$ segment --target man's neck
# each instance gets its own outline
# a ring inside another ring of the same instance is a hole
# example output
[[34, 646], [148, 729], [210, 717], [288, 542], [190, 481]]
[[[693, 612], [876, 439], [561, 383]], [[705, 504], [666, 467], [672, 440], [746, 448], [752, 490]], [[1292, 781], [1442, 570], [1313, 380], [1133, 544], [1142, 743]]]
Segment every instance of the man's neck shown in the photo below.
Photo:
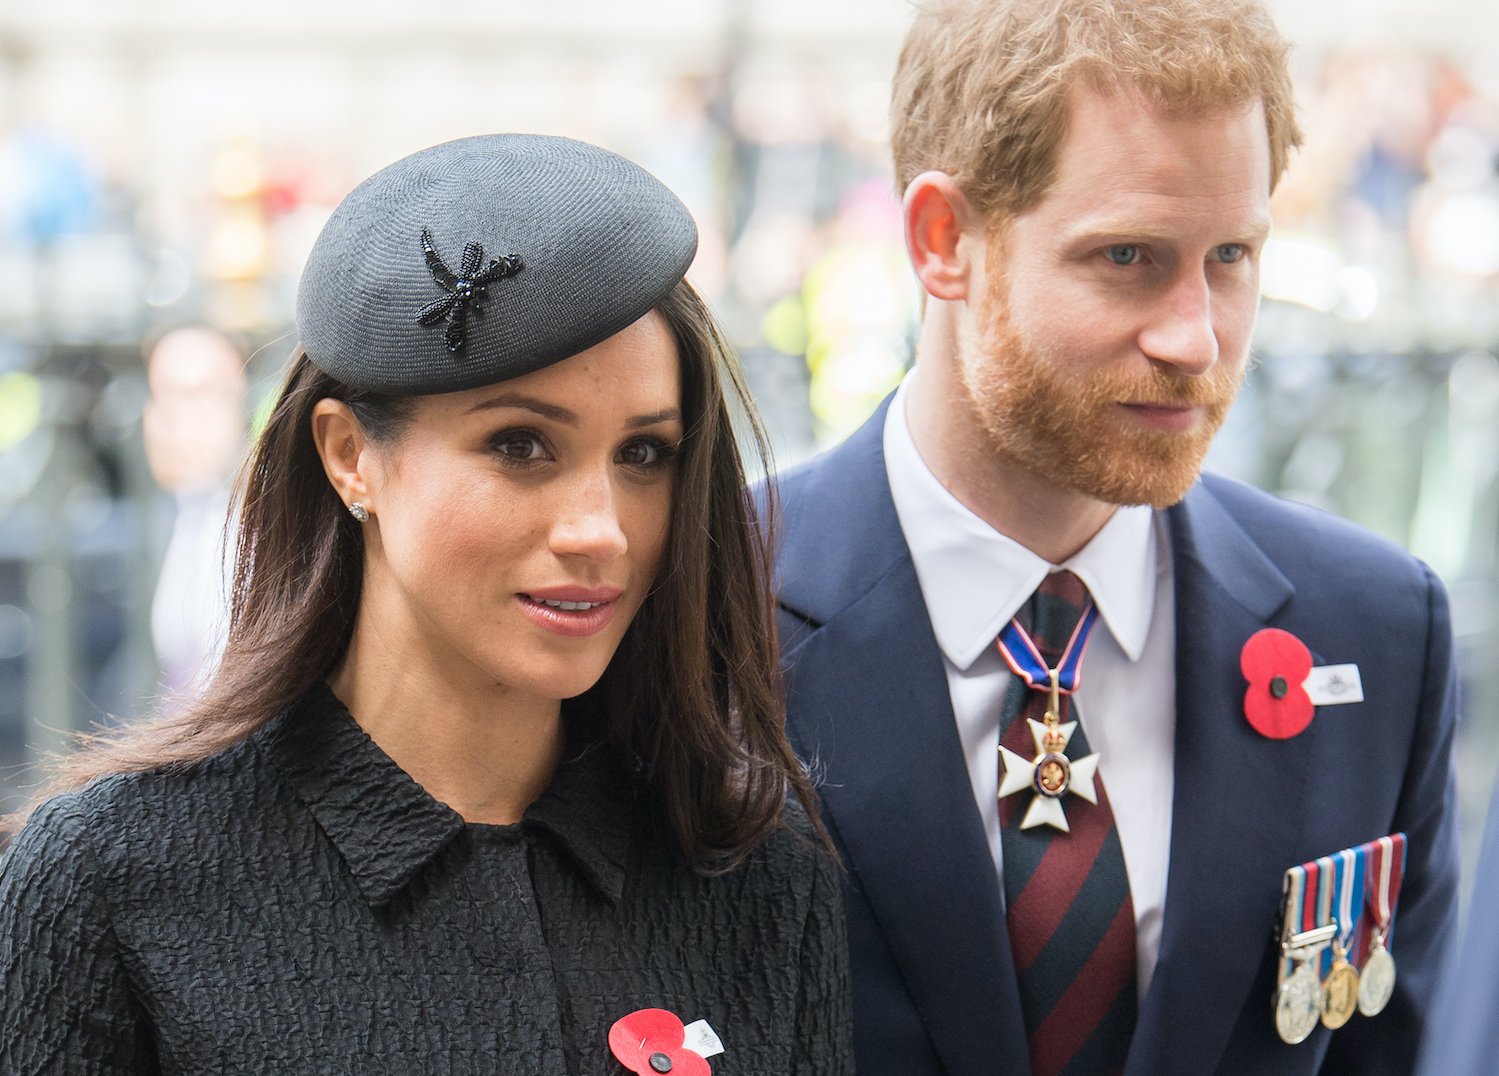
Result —
[[1053, 564], [1061, 564], [1081, 550], [1107, 523], [1118, 506], [1060, 487], [1017, 463], [999, 457], [974, 420], [961, 386], [932, 373], [936, 366], [922, 369], [919, 364], [907, 387], [905, 416], [915, 447], [928, 469], [957, 500], [995, 530]]

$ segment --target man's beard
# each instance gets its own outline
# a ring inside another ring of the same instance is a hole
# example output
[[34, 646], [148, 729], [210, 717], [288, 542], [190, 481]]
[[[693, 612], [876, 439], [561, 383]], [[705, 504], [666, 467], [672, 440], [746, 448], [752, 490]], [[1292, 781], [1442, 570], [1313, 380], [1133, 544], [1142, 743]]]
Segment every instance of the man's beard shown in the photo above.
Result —
[[[1046, 355], [1024, 340], [1013, 326], [1002, 295], [995, 295], [988, 309], [995, 312], [980, 331], [969, 336], [970, 361], [961, 364], [963, 385], [985, 434], [999, 457], [1058, 487], [1118, 505], [1147, 504], [1161, 509], [1181, 500], [1198, 477], [1205, 454], [1242, 384], [1245, 363], [1220, 359], [1206, 375], [1184, 376], [1157, 365], [1140, 374], [1106, 370], [1070, 374], [1065, 356]], [[1120, 410], [1118, 404], [1197, 405], [1204, 410], [1193, 429], [1181, 432], [1152, 429]]]

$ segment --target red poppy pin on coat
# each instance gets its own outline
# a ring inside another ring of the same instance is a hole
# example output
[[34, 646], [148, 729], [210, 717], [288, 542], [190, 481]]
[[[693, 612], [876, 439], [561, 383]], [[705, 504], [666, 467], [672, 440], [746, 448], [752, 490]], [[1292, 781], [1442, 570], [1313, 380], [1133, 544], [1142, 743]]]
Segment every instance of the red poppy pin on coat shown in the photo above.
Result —
[[672, 1076], [711, 1076], [711, 1069], [706, 1059], [685, 1045], [686, 1027], [677, 1016], [665, 1009], [640, 1009], [616, 1021], [609, 1030], [608, 1041], [612, 1053], [629, 1072], [642, 1076], [660, 1076], [668, 1073]]
[[1241, 653], [1241, 671], [1249, 683], [1245, 696], [1245, 716], [1255, 730], [1271, 739], [1286, 739], [1296, 736], [1307, 728], [1313, 717], [1314, 705], [1304, 685], [1312, 671], [1313, 663], [1310, 651], [1298, 638], [1283, 629], [1269, 628], [1256, 632], [1245, 644]]
[[1245, 695], [1245, 715], [1252, 728], [1269, 739], [1288, 739], [1303, 732], [1312, 721], [1315, 707], [1360, 703], [1364, 698], [1361, 676], [1357, 663], [1313, 666], [1311, 652], [1295, 635], [1281, 629], [1267, 628], [1253, 634], [1241, 650], [1241, 670], [1249, 685]]

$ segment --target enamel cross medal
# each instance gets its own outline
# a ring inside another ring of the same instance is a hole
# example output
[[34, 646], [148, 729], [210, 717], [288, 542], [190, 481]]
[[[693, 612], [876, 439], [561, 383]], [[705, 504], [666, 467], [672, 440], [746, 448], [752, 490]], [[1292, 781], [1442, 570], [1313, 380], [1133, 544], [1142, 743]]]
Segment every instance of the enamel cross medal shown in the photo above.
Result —
[[1070, 694], [1077, 686], [1083, 653], [1097, 616], [1096, 607], [1090, 606], [1080, 621], [1056, 668], [1048, 668], [1034, 642], [1013, 618], [999, 638], [997, 647], [1011, 668], [1032, 689], [1050, 691], [1043, 722], [1027, 718], [1036, 747], [1036, 756], [1030, 761], [1002, 746], [998, 747], [1005, 768], [998, 793], [1000, 798], [1030, 789], [1034, 796], [1019, 826], [1024, 830], [1046, 823], [1063, 832], [1070, 831], [1061, 800], [1069, 791], [1096, 805], [1095, 777], [1100, 757], [1096, 752], [1080, 759], [1068, 759], [1065, 750], [1077, 726], [1077, 721], [1061, 722], [1061, 694]]

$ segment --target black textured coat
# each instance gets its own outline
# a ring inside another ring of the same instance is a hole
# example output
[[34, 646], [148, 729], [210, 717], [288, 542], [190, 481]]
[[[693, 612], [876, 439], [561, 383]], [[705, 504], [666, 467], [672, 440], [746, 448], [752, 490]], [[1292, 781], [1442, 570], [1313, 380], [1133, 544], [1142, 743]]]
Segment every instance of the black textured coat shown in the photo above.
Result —
[[716, 1074], [852, 1073], [843, 931], [835, 869], [807, 840], [782, 829], [731, 874], [707, 879], [691, 872], [634, 794], [629, 779], [602, 745], [578, 751], [518, 826], [471, 826], [420, 788], [370, 740], [322, 685], [248, 741], [185, 772], [112, 777], [42, 805], [0, 863], [0, 1073], [39, 1073], [622, 1073], [606, 1042], [610, 1024], [638, 1008], [666, 1008], [686, 1022], [707, 1019], [726, 1049], [709, 1061]]

